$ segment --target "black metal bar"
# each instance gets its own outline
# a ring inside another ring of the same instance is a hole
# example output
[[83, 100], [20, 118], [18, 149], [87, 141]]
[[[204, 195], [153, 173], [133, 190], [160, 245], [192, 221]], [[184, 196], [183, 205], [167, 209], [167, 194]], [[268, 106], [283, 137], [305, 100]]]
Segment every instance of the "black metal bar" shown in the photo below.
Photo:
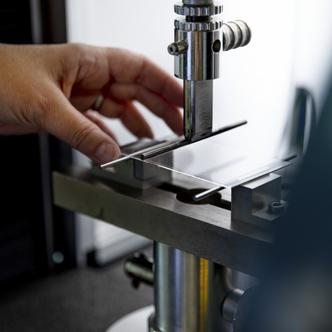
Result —
[[[63, 257], [63, 261], [57, 263], [54, 267], [61, 270], [77, 266], [76, 257], [76, 230], [75, 217], [73, 213], [58, 208], [53, 205], [53, 195], [50, 193], [46, 205], [50, 211], [50, 219], [53, 226], [53, 238], [52, 249], [53, 253], [59, 254]], [[66, 6], [66, 0], [31, 0], [35, 2], [35, 6], [40, 12], [40, 23], [39, 42], [45, 44], [67, 43]], [[43, 183], [44, 187], [44, 191], [51, 192], [53, 184], [51, 178], [52, 172], [64, 170], [68, 168], [72, 165], [73, 159], [72, 149], [68, 145], [49, 135], [40, 135], [41, 149], [41, 158], [43, 166], [48, 169], [44, 172]]]

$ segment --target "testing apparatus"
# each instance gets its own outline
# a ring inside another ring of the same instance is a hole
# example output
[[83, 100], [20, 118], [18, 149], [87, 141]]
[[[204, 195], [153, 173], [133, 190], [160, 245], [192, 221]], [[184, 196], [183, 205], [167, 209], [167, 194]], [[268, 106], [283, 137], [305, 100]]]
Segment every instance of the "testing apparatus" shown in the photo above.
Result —
[[[274, 234], [274, 228], [286, 206], [280, 169], [289, 167], [289, 162], [285, 160], [266, 163], [251, 169], [245, 169], [231, 178], [212, 179], [201, 170], [193, 173], [178, 166], [176, 158], [186, 149], [195, 147], [222, 136], [226, 132], [246, 124], [244, 120], [214, 131], [212, 127], [213, 103], [213, 80], [219, 78], [219, 58], [222, 52], [249, 45], [252, 32], [248, 24], [241, 20], [224, 23], [221, 18], [224, 6], [211, 0], [185, 0], [175, 6], [175, 13], [181, 17], [175, 20], [175, 41], [168, 46], [168, 51], [175, 59], [175, 76], [184, 81], [184, 137], [165, 141], [141, 140], [122, 148], [123, 155], [118, 159], [100, 167], [94, 166], [88, 169], [72, 169], [65, 173], [56, 172], [53, 176], [54, 188], [54, 201], [57, 206], [102, 220], [154, 240], [154, 262], [140, 256], [126, 262], [126, 272], [133, 278], [135, 283], [144, 282], [154, 286], [154, 309], [149, 321], [149, 332], [214, 332], [243, 331], [246, 309], [252, 295], [252, 287], [258, 283], [260, 268], [269, 260]], [[190, 158], [186, 155], [186, 163], [190, 164]], [[233, 174], [238, 171], [233, 167]]]

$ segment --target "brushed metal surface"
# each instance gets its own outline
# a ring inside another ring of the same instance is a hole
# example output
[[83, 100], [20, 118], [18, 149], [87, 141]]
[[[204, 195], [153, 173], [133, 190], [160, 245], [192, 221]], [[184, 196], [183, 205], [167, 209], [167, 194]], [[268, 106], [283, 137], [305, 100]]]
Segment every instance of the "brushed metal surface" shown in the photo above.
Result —
[[[69, 174], [53, 173], [54, 200], [55, 205], [76, 212], [82, 213], [115, 225], [146, 237], [211, 261], [251, 275], [259, 275], [258, 266], [269, 260], [273, 237], [270, 231], [248, 224], [231, 222], [231, 212], [223, 208], [207, 204], [194, 205], [178, 201], [175, 193], [157, 188], [151, 188], [144, 190], [135, 190], [116, 186], [106, 181], [102, 181], [91, 175], [88, 169], [72, 170]], [[229, 192], [224, 192], [224, 200], [229, 196]]]

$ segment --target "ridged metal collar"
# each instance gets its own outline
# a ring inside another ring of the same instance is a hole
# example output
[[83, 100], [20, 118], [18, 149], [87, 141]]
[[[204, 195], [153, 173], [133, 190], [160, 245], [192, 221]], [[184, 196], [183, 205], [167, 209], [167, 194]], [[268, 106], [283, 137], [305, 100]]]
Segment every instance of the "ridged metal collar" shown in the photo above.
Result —
[[174, 10], [176, 14], [184, 16], [200, 17], [203, 16], [212, 16], [221, 14], [223, 10], [223, 6], [220, 4], [213, 4], [206, 6], [189, 6], [179, 3], [174, 5]]
[[221, 21], [200, 22], [190, 22], [179, 20], [175, 20], [174, 25], [176, 30], [191, 31], [210, 31], [219, 30], [222, 26], [223, 22]]

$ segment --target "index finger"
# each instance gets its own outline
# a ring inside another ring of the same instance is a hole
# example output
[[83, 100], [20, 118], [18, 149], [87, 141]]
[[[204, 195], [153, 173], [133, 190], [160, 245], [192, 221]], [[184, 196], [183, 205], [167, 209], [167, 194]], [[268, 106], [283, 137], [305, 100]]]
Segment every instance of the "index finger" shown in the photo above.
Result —
[[167, 72], [144, 56], [122, 49], [108, 49], [108, 59], [111, 76], [119, 83], [136, 83], [163, 97], [168, 103], [181, 107], [183, 106], [183, 89], [177, 80]]

